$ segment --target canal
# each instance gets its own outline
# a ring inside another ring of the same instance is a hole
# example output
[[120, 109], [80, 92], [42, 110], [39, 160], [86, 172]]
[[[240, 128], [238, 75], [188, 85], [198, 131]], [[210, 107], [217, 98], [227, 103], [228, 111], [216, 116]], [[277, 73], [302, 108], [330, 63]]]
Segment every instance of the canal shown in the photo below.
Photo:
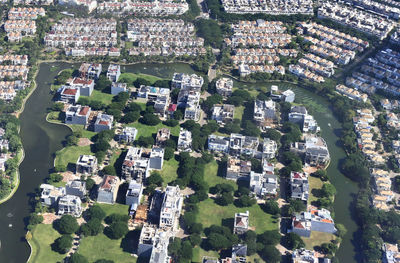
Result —
[[[21, 115], [21, 137], [26, 156], [20, 167], [21, 183], [17, 192], [10, 200], [0, 206], [0, 262], [15, 263], [25, 262], [29, 258], [30, 249], [24, 238], [26, 232], [24, 219], [29, 215], [31, 207], [28, 201], [34, 191], [44, 180], [53, 166], [54, 153], [63, 147], [61, 142], [71, 133], [67, 127], [46, 122], [45, 118], [47, 110], [52, 104], [51, 99], [50, 86], [58, 72], [63, 69], [71, 67], [69, 63], [42, 63], [36, 79], [37, 88], [27, 102], [24, 111]], [[348, 231], [337, 254], [340, 261], [348, 263], [357, 262], [355, 245], [357, 226], [352, 217], [353, 208], [351, 202], [358, 189], [356, 185], [339, 172], [338, 166], [341, 159], [345, 158], [345, 154], [338, 144], [340, 127], [340, 123], [334, 117], [327, 101], [323, 98], [308, 91], [289, 84], [276, 83], [282, 89], [291, 88], [296, 94], [296, 101], [305, 104], [321, 126], [322, 136], [327, 142], [332, 159], [328, 171], [330, 179], [337, 189], [337, 195], [335, 201], [335, 221], [344, 225]], [[134, 73], [143, 73], [171, 79], [174, 72], [195, 73], [188, 64], [136, 64], [128, 66], [122, 66], [123, 71]], [[255, 91], [260, 89], [266, 92], [273, 83], [251, 85], [235, 82], [235, 86]]]

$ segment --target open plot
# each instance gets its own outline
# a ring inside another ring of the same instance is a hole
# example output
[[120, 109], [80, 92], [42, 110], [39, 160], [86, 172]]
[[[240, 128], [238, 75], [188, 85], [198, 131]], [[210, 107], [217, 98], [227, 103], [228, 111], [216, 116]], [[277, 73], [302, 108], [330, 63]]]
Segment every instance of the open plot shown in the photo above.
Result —
[[318, 198], [318, 191], [322, 188], [323, 184], [322, 180], [319, 178], [311, 176], [309, 176], [310, 195], [308, 202], [311, 203], [312, 201], [316, 201]]
[[164, 161], [162, 171], [161, 169], [161, 173], [163, 180], [163, 185], [165, 186], [169, 184], [170, 182], [174, 181], [177, 177], [177, 171], [179, 166], [179, 162], [173, 158], [167, 161]]
[[319, 246], [323, 244], [324, 243], [331, 243], [331, 240], [335, 240], [336, 238], [337, 237], [333, 234], [327, 233], [322, 232], [312, 231], [311, 235], [309, 238], [305, 237], [301, 237], [305, 244], [307, 249], [313, 250], [315, 246]]
[[135, 82], [137, 78], [140, 78], [145, 79], [150, 82], [153, 83], [158, 80], [162, 80], [163, 79], [155, 76], [139, 73], [140, 74], [132, 73], [122, 73], [119, 78], [118, 82], [122, 82], [130, 84], [133, 84], [134, 80]]
[[70, 164], [75, 164], [78, 159], [80, 155], [90, 155], [94, 154], [91, 151], [90, 145], [86, 146], [70, 146], [62, 149], [56, 153], [55, 165], [62, 165], [66, 167]]
[[204, 177], [205, 180], [210, 187], [214, 186], [217, 184], [225, 183], [230, 184], [236, 189], [237, 189], [237, 185], [234, 181], [228, 180], [223, 177], [222, 177], [225, 171], [221, 171], [225, 168], [221, 167], [221, 169], [216, 161], [214, 160], [205, 166]]
[[112, 100], [114, 96], [114, 95], [106, 93], [104, 93], [98, 90], [93, 90], [93, 91], [90, 97], [88, 97], [89, 101], [99, 101], [107, 105], [111, 104]]
[[32, 232], [32, 238], [29, 242], [32, 248], [32, 254], [30, 258], [29, 262], [61, 262], [65, 256], [56, 252], [51, 249], [51, 245], [57, 238], [61, 236], [52, 226], [51, 224], [40, 224], [35, 226]]
[[141, 137], [139, 136], [144, 136], [146, 137], [151, 135], [157, 133], [158, 130], [162, 128], [166, 128], [170, 129], [171, 133], [171, 135], [176, 136], [178, 137], [179, 135], [180, 128], [178, 125], [174, 127], [169, 127], [161, 123], [155, 126], [149, 126], [141, 123], [137, 121], [137, 122], [126, 125], [130, 127], [136, 127], [134, 128], [138, 129], [137, 139]]

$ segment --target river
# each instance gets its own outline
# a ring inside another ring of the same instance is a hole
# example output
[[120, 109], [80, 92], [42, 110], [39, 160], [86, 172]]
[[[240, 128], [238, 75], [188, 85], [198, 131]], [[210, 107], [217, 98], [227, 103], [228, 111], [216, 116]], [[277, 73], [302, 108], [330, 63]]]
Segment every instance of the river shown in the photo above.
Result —
[[[36, 80], [38, 87], [27, 101], [24, 112], [20, 115], [21, 125], [21, 137], [25, 153], [25, 158], [20, 167], [21, 182], [18, 190], [10, 200], [0, 206], [0, 262], [15, 263], [25, 262], [29, 258], [30, 249], [24, 238], [25, 234], [25, 220], [31, 211], [29, 199], [34, 191], [44, 180], [53, 166], [54, 153], [63, 147], [61, 142], [71, 133], [67, 127], [46, 122], [45, 118], [48, 107], [52, 104], [51, 99], [50, 86], [59, 70], [71, 67], [71, 64], [63, 63], [41, 63]], [[357, 226], [352, 217], [352, 207], [350, 203], [358, 189], [356, 185], [346, 178], [338, 170], [339, 160], [345, 157], [345, 153], [337, 144], [339, 138], [335, 135], [340, 129], [340, 124], [334, 117], [325, 99], [306, 90], [287, 84], [277, 83], [281, 89], [291, 88], [295, 91], [297, 102], [306, 104], [309, 108], [321, 127], [322, 135], [327, 142], [332, 160], [328, 170], [328, 175], [338, 191], [335, 201], [335, 218], [336, 222], [344, 224], [348, 231], [337, 254], [340, 261], [348, 263], [357, 262], [355, 246], [353, 241]], [[164, 78], [172, 78], [173, 72], [195, 73], [188, 64], [137, 64], [122, 67], [123, 72], [142, 73], [158, 76]], [[261, 87], [268, 88], [271, 84], [244, 85], [235, 81], [235, 86], [256, 89]]]

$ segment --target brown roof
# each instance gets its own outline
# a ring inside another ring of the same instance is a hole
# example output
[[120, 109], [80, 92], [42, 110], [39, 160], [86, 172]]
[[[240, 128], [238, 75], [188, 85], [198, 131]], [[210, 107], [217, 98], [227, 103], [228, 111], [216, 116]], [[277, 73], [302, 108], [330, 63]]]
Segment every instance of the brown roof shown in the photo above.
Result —
[[66, 88], [65, 90], [64, 88], [63, 94], [70, 95], [76, 95], [77, 91], [77, 89]]
[[90, 109], [88, 106], [84, 106], [86, 107], [83, 107], [79, 113], [79, 115], [87, 115], [87, 114]]

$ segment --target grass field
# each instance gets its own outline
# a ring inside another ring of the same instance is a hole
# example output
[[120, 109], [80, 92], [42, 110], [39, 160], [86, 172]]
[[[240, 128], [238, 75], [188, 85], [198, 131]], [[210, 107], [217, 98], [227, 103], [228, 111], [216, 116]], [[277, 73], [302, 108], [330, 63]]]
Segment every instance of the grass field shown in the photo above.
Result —
[[62, 149], [56, 153], [55, 165], [62, 165], [67, 167], [69, 163], [76, 164], [77, 158], [81, 155], [91, 155], [93, 154], [90, 149], [90, 145], [86, 146], [70, 146]]
[[174, 127], [169, 127], [161, 123], [155, 126], [149, 126], [141, 123], [137, 121], [137, 122], [126, 125], [130, 127], [136, 127], [134, 128], [138, 129], [137, 139], [141, 137], [139, 136], [149, 136], [153, 134], [157, 133], [158, 130], [162, 128], [166, 128], [170, 129], [171, 133], [171, 135], [176, 136], [177, 136], [178, 138], [180, 129], [179, 125], [178, 125]]
[[303, 237], [301, 237], [304, 242], [306, 246], [306, 248], [311, 250], [314, 249], [315, 246], [319, 246], [323, 244], [324, 243], [331, 243], [331, 239], [332, 240], [336, 239], [336, 236], [334, 234], [326, 233], [322, 232], [312, 231], [311, 235], [309, 238]]
[[109, 93], [104, 93], [98, 90], [93, 90], [93, 91], [90, 97], [88, 97], [90, 101], [97, 100], [95, 101], [100, 101], [105, 104], [107, 105], [111, 104], [112, 100], [114, 96], [115, 95], [107, 94]]
[[192, 262], [202, 262], [202, 258], [205, 256], [212, 257], [214, 257], [218, 258], [219, 256], [218, 252], [210, 250], [211, 251], [206, 251], [204, 250], [200, 247], [195, 247], [193, 250]]
[[215, 184], [226, 183], [231, 184], [236, 189], [237, 189], [237, 185], [234, 181], [228, 180], [221, 176], [218, 176], [218, 165], [216, 161], [214, 160], [205, 166], [204, 177], [205, 180], [210, 187], [217, 185]]
[[164, 161], [162, 171], [161, 169], [161, 174], [164, 181], [163, 184], [165, 186], [169, 184], [170, 182], [174, 181], [177, 177], [177, 170], [179, 166], [179, 162], [173, 158], [167, 161]]
[[91, 140], [93, 136], [94, 136], [98, 133], [92, 131], [88, 131], [86, 128], [85, 130], [83, 125], [69, 125], [75, 133], [75, 131], [81, 131], [82, 133], [82, 137], [87, 138]]
[[244, 106], [238, 106], [240, 107], [235, 107], [234, 114], [234, 118], [237, 119], [242, 120], [242, 118], [244, 110]]
[[163, 79], [155, 76], [144, 74], [126, 73], [122, 73], [119, 78], [118, 82], [123, 82], [132, 85], [134, 81], [136, 81], [137, 78], [142, 78], [147, 80], [152, 83], [153, 83], [158, 80], [159, 80]]
[[50, 262], [61, 262], [65, 255], [60, 254], [56, 252], [51, 249], [51, 245], [57, 238], [61, 236], [57, 231], [53, 229], [52, 225], [39, 224], [33, 229], [32, 234], [32, 238], [29, 242], [32, 247], [32, 254], [29, 262], [33, 263]]
[[197, 222], [202, 223], [204, 227], [208, 227], [214, 224], [217, 225], [224, 225], [229, 227], [233, 227], [234, 214], [238, 212], [244, 212], [249, 211], [250, 215], [249, 222], [250, 220], [250, 228], [254, 230], [257, 234], [262, 233], [267, 230], [278, 230], [278, 224], [277, 220], [273, 219], [271, 215], [266, 213], [262, 210], [258, 204], [256, 204], [251, 207], [238, 208], [232, 204], [227, 206], [220, 206], [216, 204], [213, 199], [208, 199], [199, 203], [199, 213], [197, 217]]
[[119, 214], [123, 214], [124, 215], [128, 213], [129, 209], [129, 205], [127, 205], [115, 203], [115, 204], [112, 205], [108, 204], [98, 204], [104, 211], [106, 214], [107, 215], [113, 214], [114, 213]]
[[315, 201], [319, 198], [315, 195], [318, 190], [322, 188], [323, 184], [322, 180], [319, 178], [311, 176], [309, 176], [310, 195], [308, 201], [310, 203], [313, 201]]

